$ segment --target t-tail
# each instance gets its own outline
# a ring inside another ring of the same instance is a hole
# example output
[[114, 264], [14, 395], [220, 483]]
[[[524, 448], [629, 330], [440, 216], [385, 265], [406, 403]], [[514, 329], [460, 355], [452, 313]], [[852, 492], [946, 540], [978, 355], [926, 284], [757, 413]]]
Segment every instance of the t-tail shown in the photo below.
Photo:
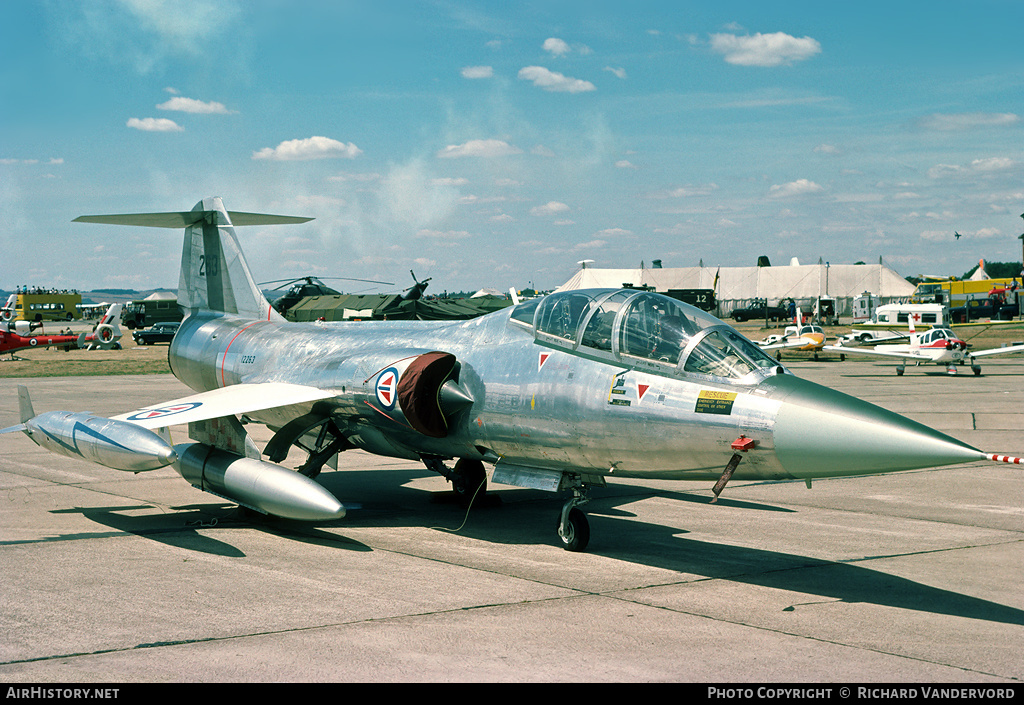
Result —
[[231, 314], [258, 320], [283, 320], [262, 294], [253, 278], [236, 237], [234, 226], [252, 225], [295, 224], [308, 222], [311, 218], [226, 211], [220, 197], [212, 197], [199, 202], [190, 212], [180, 212], [79, 216], [75, 222], [185, 229], [178, 292], [178, 304], [190, 315], [207, 312]]

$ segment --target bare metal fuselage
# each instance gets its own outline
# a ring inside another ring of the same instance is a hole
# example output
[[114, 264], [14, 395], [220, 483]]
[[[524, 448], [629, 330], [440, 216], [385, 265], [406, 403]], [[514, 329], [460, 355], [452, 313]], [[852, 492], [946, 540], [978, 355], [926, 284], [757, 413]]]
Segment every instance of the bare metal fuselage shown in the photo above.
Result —
[[[756, 438], [758, 452], [749, 453], [734, 476], [749, 479], [793, 479], [773, 454], [772, 430], [779, 403], [764, 385], [742, 390], [730, 385], [699, 384], [601, 362], [538, 345], [530, 332], [510, 324], [507, 310], [466, 322], [366, 322], [319, 324], [256, 322], [227, 316], [186, 318], [171, 347], [170, 360], [174, 374], [197, 392], [240, 383], [283, 381], [333, 390], [332, 412], [353, 444], [375, 453], [413, 459], [425, 454], [453, 458], [485, 459], [500, 456], [502, 463], [628, 477], [715, 479], [733, 453], [730, 444], [741, 436]], [[445, 438], [428, 438], [391, 417], [376, 404], [374, 386], [381, 371], [404, 358], [434, 349], [454, 354], [461, 364], [460, 382], [475, 399], [470, 409], [460, 415]], [[279, 407], [247, 415], [275, 429], [312, 408]], [[698, 396], [716, 392], [730, 397], [728, 413], [710, 413], [698, 404]]]

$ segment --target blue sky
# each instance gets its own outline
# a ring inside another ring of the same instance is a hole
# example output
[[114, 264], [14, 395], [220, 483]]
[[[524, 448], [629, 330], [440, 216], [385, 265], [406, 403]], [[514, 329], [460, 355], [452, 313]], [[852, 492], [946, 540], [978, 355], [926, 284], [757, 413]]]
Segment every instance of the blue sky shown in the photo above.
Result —
[[307, 225], [238, 229], [257, 281], [310, 274], [383, 280], [407, 287], [410, 271], [433, 278], [430, 291], [560, 285], [588, 258], [601, 267], [635, 267], [661, 258], [666, 266], [743, 266], [766, 254], [774, 264], [884, 260], [903, 274], [961, 274], [978, 261], [1018, 261], [1024, 209], [1024, 4], [1018, 0], [955, 2], [515, 2], [316, 2], [268, 0], [7, 0], [0, 7], [0, 289], [22, 284], [90, 289], [176, 287], [181, 236], [172, 231], [71, 224], [81, 214], [187, 210], [204, 197], [221, 196], [229, 209], [316, 217]]

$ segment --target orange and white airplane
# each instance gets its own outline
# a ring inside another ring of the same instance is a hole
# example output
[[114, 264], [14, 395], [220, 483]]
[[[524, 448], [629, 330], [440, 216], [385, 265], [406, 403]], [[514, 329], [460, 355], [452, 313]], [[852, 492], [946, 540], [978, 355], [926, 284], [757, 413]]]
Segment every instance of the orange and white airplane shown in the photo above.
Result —
[[[872, 348], [863, 348], [839, 345], [824, 346], [825, 350], [835, 351], [846, 354], [860, 354], [899, 358], [905, 361], [912, 360], [918, 365], [930, 363], [946, 365], [947, 373], [951, 375], [957, 374], [957, 364], [969, 364], [976, 376], [981, 375], [981, 367], [974, 359], [988, 356], [1024, 352], [1024, 345], [1011, 346], [971, 352], [966, 351], [970, 344], [960, 338], [949, 328], [937, 327], [920, 334], [915, 331], [914, 323], [919, 314], [911, 314], [908, 320], [911, 340], [906, 344], [879, 345]], [[899, 364], [896, 369], [897, 375], [903, 375], [906, 364]]]
[[[787, 326], [785, 333], [780, 340], [758, 344], [762, 350], [775, 350], [780, 351], [784, 349], [807, 351], [813, 351], [816, 359], [818, 351], [822, 350], [825, 344], [826, 335], [821, 326], [813, 324], [802, 324], [803, 317], [799, 308], [797, 308], [793, 326]], [[775, 359], [779, 359], [781, 353], [777, 351]]]

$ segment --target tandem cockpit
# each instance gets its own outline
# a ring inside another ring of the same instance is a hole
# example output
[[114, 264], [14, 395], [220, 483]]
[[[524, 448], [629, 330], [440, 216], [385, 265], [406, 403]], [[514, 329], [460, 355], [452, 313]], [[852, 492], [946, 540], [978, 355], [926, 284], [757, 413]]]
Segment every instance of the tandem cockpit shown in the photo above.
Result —
[[617, 290], [593, 289], [560, 292], [522, 303], [512, 310], [510, 321], [533, 332], [537, 344], [616, 365], [623, 365], [647, 372], [681, 378], [698, 378], [742, 384], [755, 384], [768, 376], [789, 371], [728, 325], [701, 310], [660, 294], [629, 289]]

